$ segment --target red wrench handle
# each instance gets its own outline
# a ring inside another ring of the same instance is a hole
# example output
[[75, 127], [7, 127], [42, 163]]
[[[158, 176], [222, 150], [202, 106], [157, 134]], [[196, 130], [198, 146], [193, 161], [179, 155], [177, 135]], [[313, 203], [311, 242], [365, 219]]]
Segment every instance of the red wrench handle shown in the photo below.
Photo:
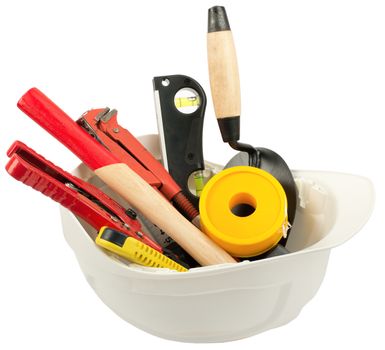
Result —
[[138, 209], [152, 222], [164, 231], [180, 245], [198, 262], [202, 265], [208, 265], [224, 263], [234, 263], [235, 261], [229, 254], [217, 245], [188, 221], [158, 192], [124, 163], [120, 163], [116, 157], [95, 140], [56, 105], [36, 88], [29, 90], [18, 102], [18, 107], [66, 146], [94, 171], [109, 187]]
[[76, 155], [89, 167], [94, 170], [104, 166], [119, 163], [119, 160], [85, 131], [61, 109], [52, 101], [39, 90], [36, 88], [32, 88], [24, 94], [18, 102], [17, 106], [26, 114], [44, 129], [57, 139]]

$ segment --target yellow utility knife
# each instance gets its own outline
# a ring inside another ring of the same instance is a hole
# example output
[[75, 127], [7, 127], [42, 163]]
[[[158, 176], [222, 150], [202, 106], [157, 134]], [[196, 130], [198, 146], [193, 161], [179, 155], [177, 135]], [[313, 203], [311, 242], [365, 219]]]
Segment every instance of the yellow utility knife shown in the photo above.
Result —
[[95, 241], [98, 245], [111, 252], [132, 262], [149, 267], [166, 268], [176, 270], [180, 272], [185, 272], [189, 270], [171, 259], [145, 244], [136, 239], [114, 229], [105, 226], [101, 228]]

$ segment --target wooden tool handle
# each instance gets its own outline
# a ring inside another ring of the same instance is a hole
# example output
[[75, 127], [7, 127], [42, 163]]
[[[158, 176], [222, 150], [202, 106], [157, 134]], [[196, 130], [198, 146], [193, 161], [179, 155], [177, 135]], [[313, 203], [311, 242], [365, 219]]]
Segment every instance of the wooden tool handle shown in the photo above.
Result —
[[61, 142], [75, 154], [85, 163], [109, 186], [131, 204], [139, 210], [152, 222], [164, 231], [178, 243], [194, 258], [202, 265], [211, 265], [232, 262], [236, 262], [230, 255], [212, 241], [178, 212], [165, 198], [125, 164], [120, 162], [117, 158], [87, 133], [63, 111], [38, 89], [32, 88], [19, 100], [18, 107], [47, 131]]
[[232, 257], [186, 219], [155, 190], [150, 186], [124, 163], [119, 163], [106, 166], [95, 170], [96, 175], [104, 181], [107, 185], [135, 207], [140, 210], [142, 214], [167, 233], [193, 257], [197, 261], [203, 266], [224, 263], [232, 263], [236, 262]]
[[208, 20], [208, 32], [207, 39], [208, 61], [211, 91], [215, 112], [221, 131], [223, 140], [226, 142], [239, 140], [239, 124], [241, 108], [240, 89], [240, 85], [236, 53], [231, 30], [224, 7], [216, 6], [209, 9]]

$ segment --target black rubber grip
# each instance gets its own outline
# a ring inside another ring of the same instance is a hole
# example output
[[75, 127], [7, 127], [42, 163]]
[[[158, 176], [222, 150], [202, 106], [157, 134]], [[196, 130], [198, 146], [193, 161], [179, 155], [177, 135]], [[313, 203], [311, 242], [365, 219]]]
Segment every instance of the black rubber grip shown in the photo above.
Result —
[[233, 116], [235, 117], [230, 117], [218, 119], [218, 123], [222, 137], [223, 141], [225, 142], [238, 141], [240, 137], [240, 116]]
[[222, 6], [214, 6], [208, 10], [208, 33], [214, 32], [231, 30], [225, 8]]
[[115, 244], [121, 247], [123, 247], [124, 243], [128, 236], [116, 230], [110, 229], [111, 228], [106, 228], [103, 232], [101, 236], [101, 238], [105, 240]]

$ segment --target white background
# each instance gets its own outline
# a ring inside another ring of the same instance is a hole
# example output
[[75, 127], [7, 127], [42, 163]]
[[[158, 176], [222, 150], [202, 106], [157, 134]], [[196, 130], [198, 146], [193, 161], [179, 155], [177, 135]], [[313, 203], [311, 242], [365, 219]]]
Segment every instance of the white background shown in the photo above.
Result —
[[[155, 346], [167, 349], [194, 348], [322, 349], [329, 348], [384, 349], [384, 252], [385, 248], [384, 215], [384, 129], [382, 121], [385, 116], [385, 10], [383, 1], [221, 1], [71, 1], [1, 1], [0, 6], [0, 90], [1, 112], [0, 140], [1, 232], [0, 349], [60, 349], [77, 348], [110, 349]], [[363, 175], [370, 178], [376, 187], [377, 201], [372, 218], [357, 236], [332, 252], [326, 277], [320, 291], [296, 319], [287, 325], [238, 342], [218, 345], [181, 344], [160, 339], [135, 328], [119, 318], [98, 299], [86, 282], [71, 251], [62, 237], [58, 206], [54, 202], [9, 177], [3, 169], [6, 162], [6, 149], [17, 138], [69, 171], [78, 164], [76, 157], [15, 108], [17, 100], [30, 87], [37, 86], [75, 119], [87, 109], [108, 106], [119, 109], [119, 121], [135, 135], [157, 132], [153, 100], [152, 79], [156, 75], [187, 74], [198, 80], [205, 89], [209, 100], [204, 127], [204, 152], [207, 159], [225, 163], [234, 153], [221, 140], [214, 116], [209, 89], [206, 56], [207, 8], [218, 3], [226, 6], [237, 48], [242, 92], [242, 127], [241, 140], [273, 149], [282, 155], [292, 169], [330, 170]]]

